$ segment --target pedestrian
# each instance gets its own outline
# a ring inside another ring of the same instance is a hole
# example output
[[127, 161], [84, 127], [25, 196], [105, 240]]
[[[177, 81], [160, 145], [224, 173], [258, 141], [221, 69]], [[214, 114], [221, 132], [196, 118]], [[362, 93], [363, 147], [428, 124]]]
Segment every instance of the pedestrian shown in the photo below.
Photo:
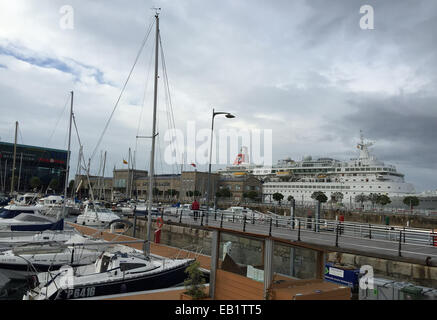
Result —
[[344, 229], [343, 225], [344, 221], [344, 216], [342, 212], [339, 217], [340, 225], [340, 234], [344, 233], [343, 232], [343, 227]]
[[196, 199], [192, 202], [191, 208], [194, 214], [194, 220], [197, 220], [198, 215], [198, 211], [200, 208], [200, 206]]

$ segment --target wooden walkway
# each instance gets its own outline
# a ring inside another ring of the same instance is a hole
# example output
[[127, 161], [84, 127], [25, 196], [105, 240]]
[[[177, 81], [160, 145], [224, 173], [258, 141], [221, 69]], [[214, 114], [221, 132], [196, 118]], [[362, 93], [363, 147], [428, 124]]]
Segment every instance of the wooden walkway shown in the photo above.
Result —
[[[189, 251], [178, 248], [155, 243], [151, 243], [151, 253], [160, 256], [170, 258], [191, 258], [195, 259], [200, 262], [200, 266], [205, 269], [210, 270], [211, 262], [210, 256], [199, 254]], [[117, 234], [106, 231], [97, 230], [97, 229], [68, 222], [70, 225], [80, 232], [85, 235], [91, 236], [109, 241], [127, 241], [142, 240], [144, 239], [133, 238], [133, 237]], [[131, 244], [126, 244], [126, 246], [132, 247], [136, 249], [143, 250], [143, 243], [133, 243]]]

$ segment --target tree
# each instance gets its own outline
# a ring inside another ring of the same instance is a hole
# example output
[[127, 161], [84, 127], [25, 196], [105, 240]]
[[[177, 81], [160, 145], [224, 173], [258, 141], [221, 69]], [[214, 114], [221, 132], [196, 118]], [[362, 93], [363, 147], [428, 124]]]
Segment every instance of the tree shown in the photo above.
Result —
[[283, 200], [284, 196], [284, 195], [280, 193], [275, 193], [274, 192], [273, 197], [274, 200], [279, 202], [280, 205], [282, 200]]
[[51, 189], [56, 191], [59, 185], [59, 180], [56, 178], [52, 178], [49, 183], [48, 187]]
[[243, 197], [246, 198], [253, 200], [254, 200], [258, 197], [258, 193], [256, 191], [252, 190], [244, 193], [243, 192]]
[[287, 202], [292, 202], [293, 199], [294, 201], [294, 197], [290, 195], [291, 196], [288, 196], [287, 200], [289, 201]]
[[156, 196], [161, 196], [163, 193], [164, 192], [155, 187], [153, 190], [153, 195]]
[[355, 198], [355, 202], [357, 202], [361, 203], [361, 207], [364, 208], [364, 207], [363, 203], [369, 200], [368, 196], [366, 196], [366, 195], [362, 193], [358, 195]]
[[187, 197], [193, 197], [194, 196], [194, 192], [192, 191], [187, 191], [186, 194]]
[[39, 177], [35, 176], [33, 176], [30, 180], [30, 184], [31, 188], [35, 191], [37, 189], [41, 186], [41, 181]]
[[369, 200], [372, 204], [372, 208], [374, 208], [376, 203], [378, 202], [378, 199], [380, 195], [379, 195], [375, 193], [370, 193], [368, 197], [368, 202]]
[[418, 197], [414, 196], [408, 196], [404, 198], [403, 201], [404, 204], [410, 207], [410, 210], [413, 210], [413, 208], [419, 205], [420, 201]]
[[168, 198], [172, 197], [177, 196], [179, 193], [180, 192], [174, 189], [169, 189], [165, 191], [164, 194], [164, 195], [170, 197]]
[[184, 285], [187, 291], [185, 293], [191, 296], [195, 300], [201, 299], [206, 297], [207, 295], [204, 290], [205, 286], [205, 280], [200, 269], [200, 262], [195, 260], [190, 266], [186, 268], [185, 273], [189, 274], [186, 280], [184, 280]]
[[194, 190], [194, 196], [197, 197], [201, 196], [201, 192], [197, 190]]
[[332, 202], [333, 202], [337, 203], [342, 202], [342, 201], [344, 197], [343, 193], [341, 192], [335, 192], [331, 194], [331, 198]]
[[384, 206], [390, 203], [391, 203], [391, 199], [386, 195], [379, 195], [377, 201], [378, 204], [382, 206]]
[[314, 192], [311, 196], [311, 198], [320, 202], [320, 203], [324, 203], [327, 202], [328, 199], [324, 192], [320, 191], [318, 191]]
[[229, 189], [230, 188], [223, 188], [219, 190], [216, 193], [216, 197], [221, 198], [228, 198], [232, 196], [232, 194]]

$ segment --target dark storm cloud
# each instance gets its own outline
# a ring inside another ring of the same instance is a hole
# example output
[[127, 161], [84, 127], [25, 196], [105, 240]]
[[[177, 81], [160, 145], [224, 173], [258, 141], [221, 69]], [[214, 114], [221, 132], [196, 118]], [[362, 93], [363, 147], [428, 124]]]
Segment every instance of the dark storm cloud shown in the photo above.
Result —
[[383, 98], [373, 97], [363, 97], [358, 101], [351, 101], [352, 110], [349, 114], [344, 116], [336, 123], [337, 130], [344, 138], [349, 137], [349, 133], [357, 128], [364, 129], [367, 138], [376, 141], [375, 150], [381, 158], [390, 161], [401, 162], [410, 166], [414, 164], [420, 167], [437, 169], [437, 150], [435, 146], [437, 139], [437, 97], [429, 97], [418, 94], [411, 94], [398, 97]]

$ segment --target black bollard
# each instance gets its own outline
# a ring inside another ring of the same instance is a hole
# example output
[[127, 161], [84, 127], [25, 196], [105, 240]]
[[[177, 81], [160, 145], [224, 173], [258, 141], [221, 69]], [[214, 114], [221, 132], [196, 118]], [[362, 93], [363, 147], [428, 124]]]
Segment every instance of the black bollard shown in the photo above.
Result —
[[405, 225], [403, 228], [403, 242], [405, 243], [406, 242], [405, 235], [406, 234], [405, 229]]
[[269, 236], [271, 236], [272, 228], [272, 218], [270, 218], [270, 225], [269, 232]]
[[401, 251], [402, 235], [402, 231], [400, 231], [399, 239], [399, 243], [398, 256], [401, 257]]
[[301, 236], [300, 238], [301, 230], [301, 222], [299, 218], [298, 223], [298, 241], [301, 241]]
[[255, 224], [255, 220], [254, 213], [252, 213], [252, 224]]
[[369, 239], [372, 239], [371, 229], [371, 225], [369, 223]]
[[214, 221], [218, 220], [217, 219], [216, 215], [217, 217], [217, 211], [215, 208], [214, 215]]
[[336, 229], [336, 237], [335, 246], [338, 247], [339, 230], [339, 224], [337, 224]]
[[179, 223], [181, 223], [182, 222], [182, 218], [183, 210], [182, 208], [180, 212]]
[[201, 221], [200, 225], [203, 226], [203, 218], [204, 216], [202, 211], [201, 216]]
[[244, 214], [243, 219], [244, 219], [243, 222], [243, 232], [245, 232], [246, 228], [246, 217]]
[[223, 214], [222, 212], [221, 217], [220, 228], [224, 227], [223, 226]]

